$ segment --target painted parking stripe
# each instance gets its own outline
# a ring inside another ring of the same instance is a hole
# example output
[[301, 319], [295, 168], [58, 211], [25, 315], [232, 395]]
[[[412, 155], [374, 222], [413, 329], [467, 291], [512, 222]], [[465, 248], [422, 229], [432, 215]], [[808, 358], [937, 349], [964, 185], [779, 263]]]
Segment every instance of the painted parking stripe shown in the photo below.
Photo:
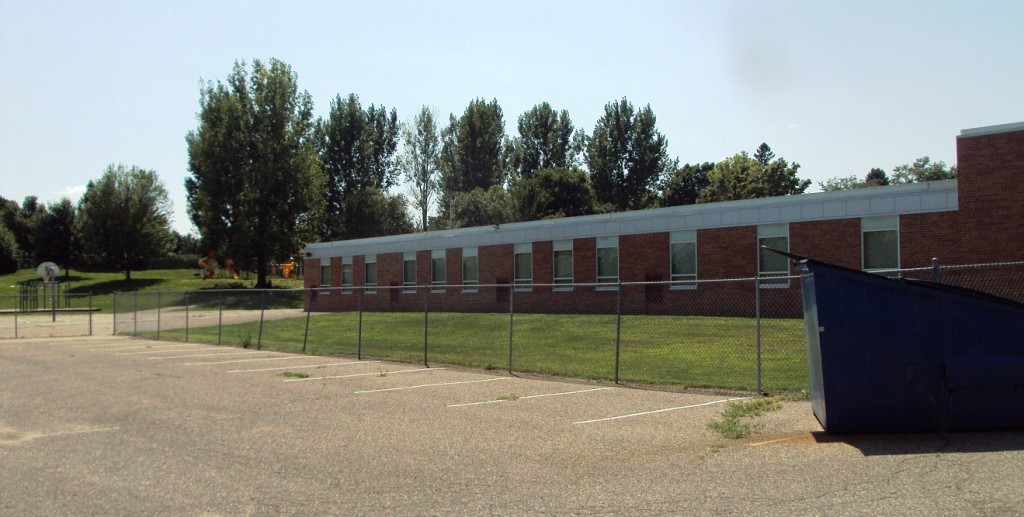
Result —
[[[463, 381], [443, 383], [426, 384], [404, 387], [400, 387], [380, 389], [355, 391], [354, 393], [358, 394], [375, 393], [424, 388], [430, 387], [456, 385], [461, 384], [478, 383], [502, 380], [508, 380], [515, 379], [512, 377], [496, 377], [492, 378], [479, 380]], [[440, 368], [432, 368], [435, 369], [442, 369]]]
[[666, 412], [699, 407], [713, 405], [732, 401], [748, 399], [752, 397], [735, 397], [733, 398], [723, 399], [714, 401], [677, 407], [667, 408], [656, 410], [596, 419], [583, 421], [574, 422], [574, 424], [585, 424], [609, 421], [647, 415]]
[[229, 371], [226, 373], [235, 373], [258, 372], [281, 370], [303, 369], [310, 368], [319, 368], [333, 366], [368, 364], [378, 363], [381, 361], [349, 361], [347, 362], [331, 363], [311, 365], [305, 365], [285, 367], [264, 368], [256, 369], [234, 370]]
[[180, 344], [172, 344], [148, 345], [116, 348], [96, 349], [91, 349], [91, 351], [100, 352], [114, 351], [119, 352], [125, 350], [139, 350], [146, 349], [150, 350], [161, 349], [173, 349], [183, 347], [190, 347], [205, 346], [205, 344], [199, 343], [182, 343]]
[[[381, 372], [371, 372], [367, 373], [363, 373], [332, 376], [326, 376], [302, 378], [287, 379], [283, 382], [298, 382], [319, 380], [328, 379], [336, 379], [371, 376], [382, 376]], [[388, 375], [404, 373], [418, 372], [436, 370], [442, 370], [446, 368], [420, 368], [418, 369], [414, 369], [391, 371], [385, 373], [384, 376]]]
[[198, 362], [182, 363], [182, 365], [214, 365], [249, 362], [273, 361], [284, 360], [303, 359], [307, 357], [299, 355], [293, 356], [276, 357], [266, 358], [259, 358], [241, 359], [221, 361], [208, 361]]
[[204, 348], [180, 349], [172, 349], [150, 350], [139, 352], [119, 352], [114, 355], [139, 355], [177, 353], [189, 352], [187, 353], [210, 350], [224, 349], [221, 347], [202, 345], [195, 345], [198, 346], [204, 346]]
[[[568, 395], [574, 394], [585, 393], [603, 390], [614, 389], [610, 387], [601, 387], [588, 389], [553, 393], [541, 394], [517, 397], [516, 400], [521, 400]], [[499, 403], [512, 401], [509, 399], [496, 399], [494, 400], [457, 404], [451, 404], [447, 406], [448, 408], [461, 407]]]
[[205, 354], [200, 354], [177, 356], [151, 357], [148, 359], [153, 360], [176, 359], [217, 356], [238, 355], [244, 355], [263, 354], [272, 353], [268, 351], [253, 351], [251, 352], [224, 352]]

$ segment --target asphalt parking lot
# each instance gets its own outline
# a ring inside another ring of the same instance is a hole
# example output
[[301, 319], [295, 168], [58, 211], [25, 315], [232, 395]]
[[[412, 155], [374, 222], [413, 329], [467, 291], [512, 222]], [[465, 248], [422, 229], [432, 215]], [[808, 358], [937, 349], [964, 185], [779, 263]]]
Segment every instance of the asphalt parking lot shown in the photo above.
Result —
[[623, 514], [627, 515], [740, 514], [817, 515], [821, 514], [1018, 515], [1024, 512], [1024, 433], [831, 437], [822, 433], [806, 401], [784, 402], [781, 410], [754, 419], [758, 431], [743, 440], [726, 440], [706, 428], [737, 395], [648, 391], [601, 384], [511, 377], [501, 373], [287, 354], [106, 336], [0, 340], [0, 515], [282, 515]]

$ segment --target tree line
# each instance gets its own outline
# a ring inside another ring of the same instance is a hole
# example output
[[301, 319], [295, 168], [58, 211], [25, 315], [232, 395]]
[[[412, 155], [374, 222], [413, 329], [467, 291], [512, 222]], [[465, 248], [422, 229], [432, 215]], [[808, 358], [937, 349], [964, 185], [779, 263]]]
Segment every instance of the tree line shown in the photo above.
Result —
[[[180, 236], [169, 230], [169, 200], [155, 173], [137, 167], [111, 166], [76, 205], [65, 199], [46, 209], [5, 201], [4, 220], [9, 236], [0, 229], [0, 252], [10, 244], [45, 260], [115, 264], [127, 274], [144, 259], [174, 250], [185, 253], [214, 248], [240, 262], [252, 260], [261, 287], [270, 260], [292, 256], [307, 242], [358, 238], [719, 201], [802, 194], [811, 184], [798, 176], [799, 164], [776, 156], [767, 143], [716, 162], [683, 164], [668, 155], [666, 137], [658, 130], [656, 117], [650, 106], [637, 107], [625, 98], [608, 102], [590, 133], [576, 126], [567, 112], [542, 101], [518, 117], [512, 137], [506, 134], [504, 113], [496, 100], [472, 99], [461, 115], [449, 114], [446, 124], [432, 107], [424, 106], [408, 121], [400, 123], [396, 109], [372, 104], [365, 108], [356, 94], [334, 97], [324, 118], [314, 117], [311, 95], [299, 89], [297, 75], [284, 61], [237, 62], [225, 81], [207, 82], [201, 87], [197, 127], [185, 136], [190, 175], [185, 182], [188, 214], [200, 237]], [[894, 181], [926, 181], [934, 175], [910, 169], [893, 175]], [[854, 188], [862, 185], [856, 177], [827, 180], [822, 189]], [[42, 234], [64, 227], [69, 234], [55, 240]], [[43, 241], [64, 243], [66, 251], [49, 250]]]

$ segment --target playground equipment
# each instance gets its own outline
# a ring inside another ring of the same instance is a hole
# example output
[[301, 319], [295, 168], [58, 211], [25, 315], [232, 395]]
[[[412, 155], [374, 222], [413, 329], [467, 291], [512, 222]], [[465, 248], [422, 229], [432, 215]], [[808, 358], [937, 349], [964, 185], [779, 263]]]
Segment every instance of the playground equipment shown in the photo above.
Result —
[[70, 283], [61, 283], [57, 281], [61, 270], [54, 262], [44, 262], [38, 266], [36, 271], [41, 280], [21, 284], [19, 288], [19, 310], [24, 311], [52, 310], [54, 311], [62, 305], [67, 309], [70, 305], [67, 291], [70, 287]]
[[[217, 251], [211, 249], [207, 255], [199, 260], [198, 264], [201, 270], [199, 274], [204, 280], [214, 278], [216, 271], [217, 263], [216, 261]], [[239, 279], [240, 277], [235, 267], [233, 259], [229, 258], [225, 260], [225, 268], [228, 274], [234, 279]]]
[[290, 279], [294, 277], [296, 264], [293, 259], [291, 262], [278, 265], [282, 276], [287, 279]]

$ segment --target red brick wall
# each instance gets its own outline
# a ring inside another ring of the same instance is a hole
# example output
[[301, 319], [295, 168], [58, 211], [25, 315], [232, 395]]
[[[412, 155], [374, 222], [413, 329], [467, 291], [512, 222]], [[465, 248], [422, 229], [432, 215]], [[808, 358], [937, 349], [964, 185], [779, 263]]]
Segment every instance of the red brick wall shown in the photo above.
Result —
[[596, 283], [596, 238], [581, 238], [573, 240], [573, 279], [574, 283]]
[[755, 226], [738, 227], [701, 230], [697, 232], [697, 279], [736, 278], [747, 278], [757, 276], [757, 230]]
[[1024, 130], [988, 135], [962, 137], [957, 140], [958, 176], [961, 246], [968, 262], [1024, 261], [1024, 177]]
[[619, 268], [620, 282], [666, 281], [670, 279], [670, 271], [669, 234], [665, 232], [637, 235], [626, 235], [619, 237]]
[[499, 244], [501, 245], [482, 246], [478, 248], [479, 280], [481, 284], [506, 284], [511, 282], [514, 277], [514, 244]]
[[790, 240], [790, 251], [796, 254], [846, 267], [857, 269], [861, 268], [861, 225], [859, 217], [847, 219], [793, 223], [789, 224]]

